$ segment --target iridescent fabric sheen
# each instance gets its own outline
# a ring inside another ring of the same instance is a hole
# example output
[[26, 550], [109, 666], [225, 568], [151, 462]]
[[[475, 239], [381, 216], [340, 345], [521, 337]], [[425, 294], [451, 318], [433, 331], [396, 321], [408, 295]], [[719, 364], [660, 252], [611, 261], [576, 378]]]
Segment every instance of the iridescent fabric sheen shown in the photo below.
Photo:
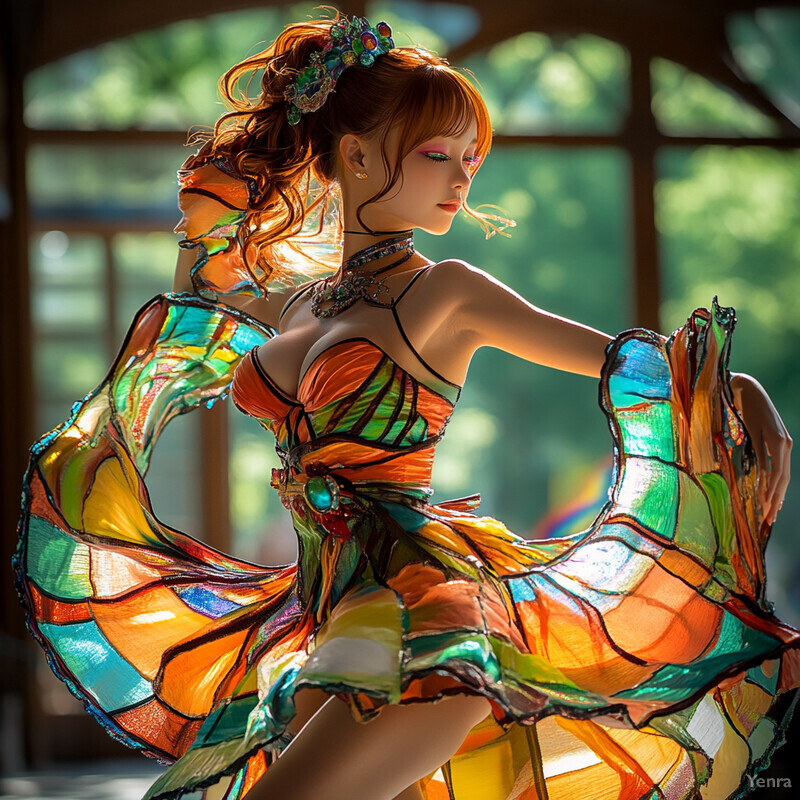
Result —
[[[271, 334], [242, 312], [189, 295], [162, 295], [142, 309], [104, 383], [74, 407], [71, 419], [35, 444], [26, 478], [17, 569], [30, 626], [58, 673], [112, 734], [134, 747], [173, 764], [147, 797], [175, 797], [231, 778], [225, 797], [240, 798], [276, 757], [300, 687], [321, 687], [346, 700], [357, 719], [368, 720], [389, 703], [431, 702], [451, 692], [474, 691], [490, 699], [493, 714], [474, 729], [452, 760], [422, 782], [427, 800], [662, 798], [727, 797], [744, 790], [782, 738], [800, 676], [800, 634], [772, 616], [765, 594], [764, 551], [769, 533], [755, 493], [757, 470], [746, 433], [731, 400], [726, 367], [733, 317], [729, 309], [698, 310], [669, 340], [643, 329], [623, 333], [610, 345], [601, 383], [601, 404], [612, 432], [615, 460], [609, 500], [594, 526], [573, 536], [527, 542], [495, 519], [471, 513], [475, 500], [430, 503], [432, 458], [460, 394], [451, 383], [414, 378], [373, 342], [360, 337], [333, 344], [313, 361], [293, 398], [280, 391], [257, 360], [254, 349]], [[152, 512], [143, 478], [156, 438], [173, 416], [215, 402], [229, 393], [240, 410], [256, 418], [275, 439], [285, 467], [276, 477], [299, 539], [299, 561], [287, 567], [259, 567], [228, 557], [161, 523]], [[312, 476], [332, 476], [345, 488], [339, 510], [315, 511], [301, 493]]]

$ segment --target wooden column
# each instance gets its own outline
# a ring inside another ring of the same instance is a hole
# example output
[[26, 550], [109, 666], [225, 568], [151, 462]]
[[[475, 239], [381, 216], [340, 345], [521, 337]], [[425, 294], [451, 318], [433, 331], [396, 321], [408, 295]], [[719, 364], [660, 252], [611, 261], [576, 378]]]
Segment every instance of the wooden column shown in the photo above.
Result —
[[625, 137], [631, 160], [631, 218], [633, 246], [633, 324], [659, 331], [659, 310], [661, 291], [661, 277], [655, 216], [654, 191], [656, 176], [655, 162], [658, 133], [651, 106], [650, 53], [632, 46], [630, 52], [630, 112]]
[[229, 433], [228, 402], [219, 401], [210, 409], [200, 409], [194, 412], [200, 416], [201, 481], [201, 506], [203, 539], [208, 545], [227, 553], [231, 553], [230, 495], [228, 479], [229, 459]]
[[26, 188], [26, 146], [23, 119], [23, 82], [26, 56], [29, 52], [36, 2], [16, 4], [13, 14], [6, 15], [0, 38], [3, 77], [2, 116], [3, 161], [0, 171], [5, 197], [0, 208], [0, 256], [2, 260], [2, 284], [0, 318], [3, 381], [0, 393], [1, 458], [3, 479], [0, 483], [0, 513], [2, 517], [1, 591], [2, 595], [3, 679], [0, 695], [3, 726], [13, 732], [13, 740], [3, 739], [1, 757], [3, 767], [21, 769], [24, 761], [29, 717], [23, 710], [31, 676], [29, 656], [33, 647], [25, 629], [23, 612], [16, 595], [10, 562], [16, 546], [23, 472], [34, 436], [34, 394], [31, 363], [31, 339], [28, 255], [28, 212]]

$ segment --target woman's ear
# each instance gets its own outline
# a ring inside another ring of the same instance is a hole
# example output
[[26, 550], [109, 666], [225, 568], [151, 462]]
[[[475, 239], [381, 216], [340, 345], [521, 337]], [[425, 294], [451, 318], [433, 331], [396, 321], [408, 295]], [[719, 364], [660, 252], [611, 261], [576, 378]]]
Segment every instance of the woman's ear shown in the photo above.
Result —
[[342, 166], [352, 174], [357, 176], [365, 173], [364, 154], [364, 143], [361, 138], [353, 134], [344, 134], [339, 141], [339, 150]]

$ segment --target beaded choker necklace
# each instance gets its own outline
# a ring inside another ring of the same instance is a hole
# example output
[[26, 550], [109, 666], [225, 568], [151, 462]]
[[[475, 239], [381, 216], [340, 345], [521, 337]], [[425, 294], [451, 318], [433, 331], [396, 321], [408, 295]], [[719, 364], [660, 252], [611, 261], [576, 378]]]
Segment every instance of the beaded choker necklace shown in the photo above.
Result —
[[[361, 298], [372, 305], [389, 306], [394, 302], [394, 297], [389, 297], [386, 303], [379, 302], [378, 297], [383, 291], [388, 294], [389, 290], [385, 283], [389, 271], [410, 259], [415, 252], [413, 241], [413, 232], [405, 231], [393, 238], [379, 242], [356, 253], [343, 264], [339, 280], [335, 283], [336, 275], [325, 279], [313, 287], [311, 293], [311, 310], [316, 317], [321, 318], [334, 316], [352, 305]], [[367, 273], [359, 272], [358, 268], [368, 263], [401, 251], [406, 251], [399, 259], [384, 267]], [[328, 304], [324, 309], [322, 304]]]

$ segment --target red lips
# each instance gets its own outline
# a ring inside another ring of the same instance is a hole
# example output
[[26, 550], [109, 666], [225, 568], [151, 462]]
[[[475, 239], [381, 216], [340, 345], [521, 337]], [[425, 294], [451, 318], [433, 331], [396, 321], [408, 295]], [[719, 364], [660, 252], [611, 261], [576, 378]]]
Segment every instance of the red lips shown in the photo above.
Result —
[[461, 207], [461, 201], [457, 200], [453, 200], [445, 203], [437, 204], [440, 208], [452, 213], [456, 213]]

